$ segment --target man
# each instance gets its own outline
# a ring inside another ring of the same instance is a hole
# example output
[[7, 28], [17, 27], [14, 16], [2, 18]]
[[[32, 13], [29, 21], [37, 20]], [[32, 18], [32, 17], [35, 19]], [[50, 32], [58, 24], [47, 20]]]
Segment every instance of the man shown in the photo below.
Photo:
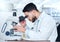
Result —
[[50, 40], [51, 42], [55, 42], [55, 41], [57, 37], [57, 32], [56, 23], [54, 19], [50, 16], [44, 12], [39, 12], [39, 11], [35, 5], [36, 4], [30, 3], [28, 4], [24, 7], [23, 11], [26, 17], [27, 15], [28, 17], [27, 16], [28, 20], [32, 22], [33, 24], [34, 22], [34, 26], [30, 29], [23, 28], [23, 26], [18, 26], [14, 27], [18, 30], [16, 31], [24, 32], [26, 32], [24, 33], [30, 37], [27, 39], [32, 40]]

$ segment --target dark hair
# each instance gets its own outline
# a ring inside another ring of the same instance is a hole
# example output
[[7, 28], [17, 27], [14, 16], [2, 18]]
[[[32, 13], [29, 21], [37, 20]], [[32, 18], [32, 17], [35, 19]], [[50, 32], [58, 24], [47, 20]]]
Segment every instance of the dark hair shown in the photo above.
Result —
[[31, 3], [30, 3], [28, 4], [24, 7], [23, 12], [29, 12], [33, 10], [39, 11], [38, 10], [35, 4]]

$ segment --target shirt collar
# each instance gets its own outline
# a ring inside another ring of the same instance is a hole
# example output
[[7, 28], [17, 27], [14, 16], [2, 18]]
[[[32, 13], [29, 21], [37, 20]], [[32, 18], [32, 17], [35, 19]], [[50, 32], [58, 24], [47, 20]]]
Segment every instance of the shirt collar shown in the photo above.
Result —
[[37, 19], [33, 24], [35, 24], [37, 22], [41, 22], [42, 18], [43, 19], [45, 12], [41, 12], [41, 13]]
[[44, 12], [41, 12], [41, 13], [37, 20], [39, 21], [43, 18], [44, 14]]

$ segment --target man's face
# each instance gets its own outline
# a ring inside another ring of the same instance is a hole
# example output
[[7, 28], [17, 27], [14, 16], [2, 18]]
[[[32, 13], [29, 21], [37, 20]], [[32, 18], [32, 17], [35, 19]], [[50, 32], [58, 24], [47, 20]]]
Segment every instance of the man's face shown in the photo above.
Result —
[[27, 18], [29, 19], [27, 20], [34, 22], [36, 18], [35, 13], [34, 14], [31, 10], [31, 12], [24, 12], [25, 16], [28, 16]]

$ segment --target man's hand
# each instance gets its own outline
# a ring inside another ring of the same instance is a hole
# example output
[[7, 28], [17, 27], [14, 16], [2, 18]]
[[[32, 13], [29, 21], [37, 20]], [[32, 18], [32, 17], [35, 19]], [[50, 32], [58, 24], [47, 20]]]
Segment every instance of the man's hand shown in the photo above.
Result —
[[14, 29], [17, 29], [14, 31], [25, 32], [26, 29], [22, 26], [18, 25], [14, 26]]

